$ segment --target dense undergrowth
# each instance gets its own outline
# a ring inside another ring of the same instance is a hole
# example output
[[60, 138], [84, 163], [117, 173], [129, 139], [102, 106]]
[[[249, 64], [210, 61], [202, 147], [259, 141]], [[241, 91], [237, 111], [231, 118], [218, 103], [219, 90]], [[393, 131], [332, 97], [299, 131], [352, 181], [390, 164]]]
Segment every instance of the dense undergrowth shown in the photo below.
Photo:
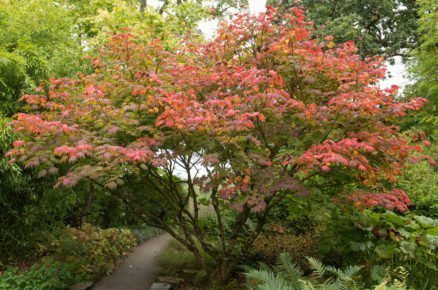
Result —
[[22, 262], [18, 265], [2, 265], [0, 271], [0, 290], [57, 290], [68, 289], [73, 285], [80, 282], [93, 282], [105, 275], [110, 274], [121, 258], [129, 252], [132, 247], [147, 240], [160, 233], [156, 228], [138, 227], [134, 230], [113, 228], [101, 229], [85, 223], [81, 228], [64, 228], [57, 231], [50, 236], [45, 243], [39, 245], [38, 256], [31, 260]]
[[[280, 219], [267, 226], [265, 230], [256, 240], [248, 258], [241, 261], [240, 268], [224, 289], [244, 289], [248, 286], [252, 289], [314, 289], [369, 289], [436, 289], [438, 281], [438, 257], [437, 253], [438, 241], [438, 220], [423, 215], [423, 209], [416, 213], [414, 204], [412, 212], [403, 214], [391, 212], [381, 208], [361, 211], [349, 207], [339, 208], [327, 204], [326, 209], [319, 208], [307, 212], [307, 223], [290, 221]], [[159, 258], [159, 262], [162, 268], [161, 276], [173, 276], [180, 280], [180, 289], [187, 289], [210, 286], [207, 273], [203, 272], [192, 253], [176, 242], [172, 242]], [[260, 261], [274, 267], [282, 253], [287, 253], [288, 264], [293, 263], [300, 273], [299, 283], [295, 280], [287, 282], [290, 277], [286, 274], [276, 274], [265, 265], [260, 266]], [[357, 268], [354, 280], [343, 276], [349, 284], [336, 283], [329, 276], [336, 274], [333, 269], [344, 269], [353, 266]], [[309, 257], [321, 261], [323, 266], [334, 271], [325, 278], [314, 275], [312, 266], [309, 262]], [[246, 271], [252, 282], [246, 281], [242, 273]], [[275, 285], [285, 285], [286, 288], [271, 288]], [[214, 268], [214, 262], [209, 260], [209, 267]], [[320, 216], [330, 217], [321, 221]], [[212, 221], [206, 216], [206, 224]], [[280, 278], [287, 281], [279, 282]], [[224, 286], [216, 285], [220, 289]]]

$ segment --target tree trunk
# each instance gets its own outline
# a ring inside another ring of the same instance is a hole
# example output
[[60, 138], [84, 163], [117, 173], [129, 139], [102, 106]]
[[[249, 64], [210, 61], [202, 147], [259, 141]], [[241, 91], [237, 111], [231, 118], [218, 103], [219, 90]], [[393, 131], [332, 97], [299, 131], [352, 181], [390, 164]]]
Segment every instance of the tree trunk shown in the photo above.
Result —
[[147, 0], [140, 0], [140, 9], [139, 9], [141, 13], [144, 13], [144, 11], [147, 6]]
[[86, 223], [88, 215], [90, 211], [93, 199], [94, 199], [94, 192], [91, 192], [88, 196], [83, 209], [81, 213], [80, 222], [80, 226], [81, 226], [85, 223]]
[[165, 9], [169, 2], [169, 0], [165, 0], [159, 11], [160, 16], [161, 15], [163, 14]]

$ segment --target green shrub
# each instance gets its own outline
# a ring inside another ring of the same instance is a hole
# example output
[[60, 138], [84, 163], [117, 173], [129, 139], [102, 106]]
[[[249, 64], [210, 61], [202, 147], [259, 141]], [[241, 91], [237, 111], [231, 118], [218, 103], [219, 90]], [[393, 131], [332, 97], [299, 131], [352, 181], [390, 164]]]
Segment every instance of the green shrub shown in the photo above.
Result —
[[182, 269], [186, 269], [190, 270], [194, 269], [199, 270], [199, 266], [193, 254], [189, 251], [180, 243], [174, 240], [172, 240], [169, 244], [165, 251], [163, 251], [157, 259], [158, 265], [165, 269], [168, 274], [174, 274], [178, 272]]
[[72, 228], [65, 228], [57, 232], [52, 238], [48, 238], [49, 242], [40, 246], [40, 254], [45, 256], [29, 270], [20, 272], [19, 269], [9, 268], [3, 273], [0, 272], [0, 290], [58, 290], [67, 289], [76, 282], [94, 280], [107, 273], [111, 272], [119, 258], [135, 245], [135, 238], [129, 230], [113, 229], [101, 229], [85, 223], [82, 228], [78, 229]]
[[319, 231], [314, 231], [298, 235], [289, 233], [267, 233], [260, 235], [253, 244], [252, 253], [255, 257], [263, 260], [269, 263], [274, 263], [280, 253], [285, 252], [289, 254], [300, 266], [305, 267], [305, 256], [313, 256], [317, 255], [317, 249], [318, 243], [321, 237]]
[[[175, 240], [171, 240], [165, 250], [158, 256], [157, 261], [158, 265], [161, 267], [161, 271], [164, 275], [168, 276], [168, 275], [181, 278], [185, 282], [192, 286], [201, 287], [201, 290], [209, 281], [207, 280], [208, 276], [207, 272], [204, 271], [192, 252], [186, 249], [182, 244]], [[203, 258], [209, 269], [214, 269], [214, 261], [207, 255], [201, 251]]]
[[438, 220], [412, 214], [404, 216], [389, 211], [379, 212], [369, 210], [359, 211], [351, 210], [339, 212], [338, 217], [333, 220], [331, 225], [325, 234], [321, 246], [325, 247], [323, 255], [330, 255], [330, 253], [338, 253], [344, 260], [344, 264], [355, 263], [365, 264], [370, 279], [377, 283], [387, 272], [394, 272], [398, 267], [403, 267], [410, 273], [406, 281], [408, 285], [416, 289], [436, 289], [438, 274], [438, 257], [437, 253], [438, 239]]
[[0, 113], [0, 233], [0, 262], [7, 262], [11, 260], [21, 259], [35, 255], [36, 249], [39, 243], [45, 242], [49, 233], [58, 228], [64, 226], [63, 221], [67, 215], [69, 210], [76, 202], [76, 196], [72, 189], [53, 189], [53, 185], [46, 180], [36, 179], [31, 178], [32, 169], [24, 169], [17, 165], [9, 163], [9, 160], [3, 157], [6, 152], [12, 147], [12, 143], [19, 138], [18, 133], [7, 124], [12, 120], [4, 117]]
[[18, 55], [4, 51], [0, 47], [0, 113], [2, 113], [9, 116], [16, 112], [20, 105], [18, 104], [17, 100], [24, 91], [27, 86], [26, 64], [25, 59]]
[[45, 260], [32, 266], [29, 270], [21, 272], [14, 268], [9, 268], [3, 273], [0, 272], [0, 290], [59, 290], [68, 289], [73, 284], [75, 280], [69, 270], [67, 265], [51, 259], [45, 259]]
[[217, 220], [215, 215], [210, 214], [206, 214], [205, 216], [199, 218], [199, 227], [205, 232], [207, 237], [211, 238], [216, 237], [219, 235], [218, 228]]
[[314, 191], [311, 196], [305, 198], [294, 196], [288, 196], [272, 210], [269, 221], [271, 223], [278, 224], [286, 228], [286, 230], [295, 234], [301, 234], [313, 231], [324, 221], [327, 212], [326, 208], [328, 204], [327, 200], [318, 192]]
[[[397, 181], [398, 186], [406, 191], [413, 203], [412, 211], [419, 215], [423, 215], [438, 219], [438, 166], [432, 167], [425, 162], [412, 165], [404, 171], [404, 176], [400, 177]], [[438, 144], [432, 144], [432, 146], [424, 153], [427, 154], [436, 160], [438, 159]]]
[[163, 231], [160, 229], [152, 227], [146, 226], [139, 226], [135, 227], [130, 227], [129, 229], [135, 238], [136, 240], [136, 244], [141, 244], [150, 239], [156, 236], [161, 234]]
[[93, 280], [107, 273], [111, 272], [119, 257], [126, 254], [135, 244], [135, 237], [131, 234], [129, 230], [112, 229], [101, 229], [85, 223], [80, 229], [68, 228], [63, 230], [58, 233], [57, 238], [53, 239], [48, 246], [41, 248], [41, 252], [51, 256], [59, 262], [67, 264], [69, 269], [74, 276], [81, 280]]

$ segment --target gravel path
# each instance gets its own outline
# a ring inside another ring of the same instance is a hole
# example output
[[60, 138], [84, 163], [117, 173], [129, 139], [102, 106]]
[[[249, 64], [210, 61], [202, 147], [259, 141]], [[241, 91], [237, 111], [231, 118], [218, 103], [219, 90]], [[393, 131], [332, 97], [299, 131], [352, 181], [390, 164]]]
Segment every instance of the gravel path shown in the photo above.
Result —
[[141, 245], [135, 248], [133, 252], [126, 257], [122, 264], [119, 265], [110, 276], [105, 276], [90, 289], [94, 290], [147, 290], [151, 287], [158, 269], [154, 259], [158, 254], [167, 244], [172, 238], [167, 234], [163, 234], [147, 241]]

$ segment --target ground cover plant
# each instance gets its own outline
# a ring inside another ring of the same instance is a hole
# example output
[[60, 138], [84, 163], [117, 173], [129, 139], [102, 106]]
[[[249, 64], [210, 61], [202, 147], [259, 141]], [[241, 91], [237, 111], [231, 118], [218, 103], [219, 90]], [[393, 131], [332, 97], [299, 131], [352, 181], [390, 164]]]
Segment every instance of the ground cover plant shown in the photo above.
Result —
[[361, 283], [359, 274], [361, 270], [361, 266], [349, 266], [343, 269], [325, 265], [317, 259], [309, 257], [307, 259], [312, 274], [308, 276], [304, 276], [304, 272], [292, 259], [287, 253], [281, 253], [278, 258], [276, 264], [273, 269], [262, 263], [259, 270], [248, 268], [246, 275], [249, 279], [248, 286], [249, 289], [257, 289], [261, 290], [276, 289], [292, 290], [329, 289], [337, 290], [346, 289], [371, 289], [398, 290], [407, 289], [405, 281], [407, 272], [400, 268], [400, 277], [399, 279], [386, 275], [378, 285], [367, 288]]
[[[335, 44], [330, 36], [319, 40], [313, 37], [315, 32], [311, 23], [306, 21], [303, 10], [295, 7], [286, 14], [269, 7], [265, 14], [255, 15], [242, 14], [219, 28], [217, 37], [210, 42], [200, 43], [189, 38], [180, 41], [178, 49], [167, 49], [159, 39], [144, 40], [136, 30], [114, 35], [100, 50], [99, 56], [91, 58], [95, 71], [72, 78], [51, 79], [50, 84], [38, 88], [36, 93], [21, 97], [30, 112], [17, 114], [11, 125], [23, 136], [7, 154], [12, 161], [34, 170], [40, 178], [56, 177], [55, 187], [70, 187], [92, 184], [105, 190], [122, 201], [147, 224], [163, 229], [191, 251], [208, 275], [223, 283], [229, 279], [269, 220], [271, 210], [289, 196], [305, 197], [329, 183], [345, 182], [334, 194], [323, 195], [325, 199], [352, 200], [357, 207], [382, 206], [389, 210], [406, 212], [411, 203], [406, 193], [394, 185], [408, 164], [425, 160], [434, 166], [434, 159], [419, 154], [429, 143], [424, 135], [400, 131], [399, 122], [410, 111], [420, 110], [428, 101], [423, 98], [413, 98], [407, 101], [396, 98], [397, 86], [384, 90], [376, 85], [385, 73], [381, 57], [361, 59], [353, 42]], [[207, 205], [214, 213], [213, 234], [208, 235], [201, 225], [200, 208]], [[216, 266], [213, 272], [208, 269], [204, 254], [214, 260]], [[187, 178], [176, 177], [182, 170]], [[198, 197], [198, 188], [207, 198]]]

